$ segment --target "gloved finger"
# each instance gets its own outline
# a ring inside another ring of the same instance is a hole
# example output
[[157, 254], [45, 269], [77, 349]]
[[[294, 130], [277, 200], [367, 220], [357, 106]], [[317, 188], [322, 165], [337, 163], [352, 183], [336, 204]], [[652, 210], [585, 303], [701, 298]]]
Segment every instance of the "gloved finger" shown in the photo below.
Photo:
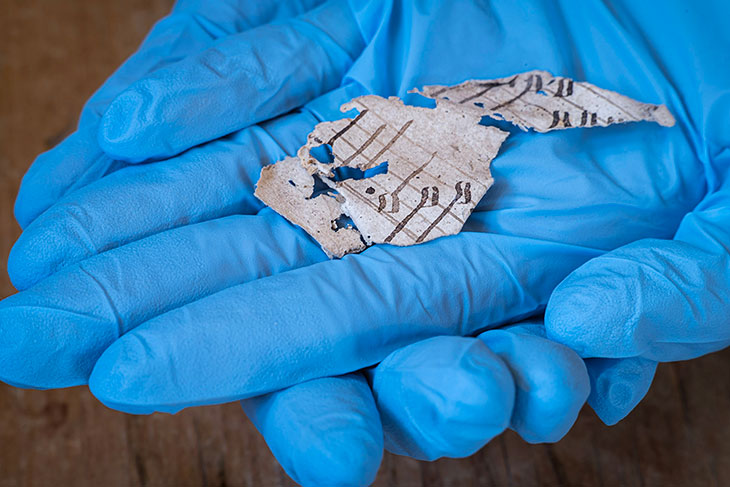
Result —
[[14, 208], [14, 215], [21, 228], [25, 229], [48, 208], [65, 195], [92, 182], [126, 165], [122, 162], [115, 161], [104, 154], [98, 146], [95, 135], [97, 125], [93, 127], [81, 127], [52, 149], [39, 155], [32, 164], [22, 179]]
[[368, 384], [359, 373], [339, 377], [318, 379], [296, 385], [282, 391], [242, 401], [243, 409], [263, 436], [272, 452], [287, 473], [298, 483], [304, 486], [368, 486], [374, 481], [383, 455], [383, 433], [379, 415]]
[[230, 286], [325, 259], [324, 253], [300, 230], [294, 228], [278, 215], [267, 209], [261, 216], [236, 216], [171, 230], [100, 255], [58, 273], [34, 287], [4, 300], [0, 305], [0, 379], [16, 386], [39, 388], [54, 388], [85, 384], [96, 360], [107, 346], [130, 329], [154, 316]]
[[160, 68], [178, 61], [209, 47], [215, 39], [228, 34], [299, 14], [318, 4], [321, 0], [287, 0], [275, 2], [232, 0], [206, 2], [184, 0], [177, 3], [172, 13], [157, 23], [152, 29], [140, 47], [97, 91], [86, 104], [82, 112], [78, 129], [56, 147], [38, 157], [23, 179], [15, 206], [15, 216], [21, 227], [25, 228], [44, 211], [63, 196], [100, 178], [123, 165], [104, 154], [97, 142], [99, 120], [111, 101], [132, 83]]
[[616, 424], [630, 413], [646, 395], [653, 380], [657, 366], [656, 362], [638, 357], [623, 359], [610, 359], [594, 358], [585, 360], [591, 385], [591, 390], [588, 403], [604, 423], [608, 425]]
[[730, 237], [730, 186], [710, 197], [684, 219], [673, 240], [642, 240], [592, 260], [574, 272], [556, 289], [548, 307], [546, 318], [548, 336], [570, 346], [586, 357], [642, 357], [658, 361], [687, 360], [722, 348], [730, 344], [730, 330], [727, 319], [730, 314]]
[[441, 457], [464, 457], [472, 454], [509, 426], [530, 443], [555, 442], [562, 438], [573, 425], [589, 394], [590, 386], [584, 363], [572, 350], [544, 338], [543, 325], [538, 322], [484, 332], [476, 338], [440, 337], [429, 339], [396, 351], [371, 371], [372, 385], [386, 434], [386, 448], [392, 452], [425, 460], [434, 460]]
[[347, 0], [332, 0], [300, 17], [266, 25], [222, 39], [209, 49], [169, 67], [161, 69], [133, 84], [112, 102], [101, 121], [99, 140], [102, 149], [112, 157], [133, 162], [171, 157], [191, 147], [220, 137], [255, 123], [286, 112], [339, 86], [346, 71], [365, 46], [360, 30]]
[[[235, 214], [256, 213], [263, 205], [253, 194], [254, 186], [259, 177], [261, 167], [296, 151], [318, 120], [308, 109], [256, 126], [250, 127], [230, 136], [190, 150], [175, 158], [157, 163], [127, 167], [65, 197], [26, 228], [12, 249], [8, 263], [8, 274], [17, 290], [24, 290], [63, 268], [100, 253], [171, 228]], [[335, 108], [356, 94], [356, 87], [350, 85], [334, 91], [318, 100], [318, 106]]]
[[[398, 348], [434, 335], [467, 335], [542, 310], [553, 287], [573, 268], [595, 255], [596, 251], [574, 246], [515, 237], [467, 232], [411, 247], [375, 246], [358, 255], [313, 265], [225, 290], [151, 320], [115, 342], [98, 361], [90, 381], [93, 393], [105, 403], [154, 408], [170, 404], [197, 404], [205, 397], [207, 402], [224, 402], [258, 395], [313, 378], [344, 374], [376, 363]], [[173, 377], [197, 377], [204, 372], [206, 382], [182, 381]], [[214, 357], [204, 351], [217, 350]]]
[[477, 451], [509, 426], [515, 399], [515, 383], [507, 365], [479, 339], [441, 336], [424, 340], [395, 351], [369, 373], [376, 402], [383, 424], [386, 448], [392, 453], [430, 461], [443, 457], [466, 457]]
[[517, 386], [515, 405], [510, 427], [529, 443], [557, 442], [570, 430], [590, 393], [590, 380], [584, 362], [573, 350], [545, 338], [543, 323], [532, 322], [485, 332], [478, 337], [508, 365]]

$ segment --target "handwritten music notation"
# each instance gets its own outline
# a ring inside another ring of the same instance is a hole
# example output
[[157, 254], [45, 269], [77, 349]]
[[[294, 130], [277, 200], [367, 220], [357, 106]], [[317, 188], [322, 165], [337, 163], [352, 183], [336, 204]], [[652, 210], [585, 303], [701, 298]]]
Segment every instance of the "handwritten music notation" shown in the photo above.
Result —
[[[386, 243], [396, 245], [410, 245], [459, 232], [472, 210], [492, 183], [489, 166], [507, 134], [495, 128], [477, 125], [481, 117], [474, 115], [467, 116], [448, 107], [431, 109], [404, 105], [398, 98], [385, 99], [375, 96], [359, 97], [343, 107], [343, 111], [358, 109], [358, 117], [318, 125], [310, 135], [307, 144], [297, 153], [307, 170], [331, 179], [338, 167], [348, 167], [366, 171], [387, 161], [388, 172], [361, 179], [347, 179], [334, 182], [333, 187], [344, 198], [343, 211], [350, 216], [367, 244]], [[332, 161], [323, 162], [312, 156], [312, 150], [321, 144], [331, 147]]]
[[[420, 243], [426, 240], [429, 234], [451, 211], [454, 205], [458, 203], [466, 205], [472, 203], [471, 192], [471, 182], [458, 181], [455, 186], [455, 195], [450, 202], [415, 240], [415, 243]], [[411, 211], [401, 220], [396, 225], [390, 234], [384, 239], [384, 243], [388, 243], [392, 242], [394, 238], [410, 221], [422, 208], [439, 206], [440, 189], [436, 186], [421, 188], [421, 199]], [[390, 193], [394, 206], [389, 213], [395, 213], [395, 205], [398, 205], [399, 198], [396, 194]], [[383, 203], [377, 208], [380, 213], [385, 207], [385, 195], [380, 195], [380, 201]]]
[[646, 121], [652, 121], [664, 126], [674, 126], [674, 118], [665, 106], [642, 103], [615, 92], [603, 89], [586, 82], [580, 82], [564, 77], [556, 77], [545, 71], [536, 70], [508, 77], [491, 80], [472, 80], [453, 86], [427, 85], [419, 92], [427, 97], [444, 100], [494, 118], [508, 121], [517, 125], [524, 130], [533, 129], [540, 132], [579, 127], [603, 127], [619, 123]]

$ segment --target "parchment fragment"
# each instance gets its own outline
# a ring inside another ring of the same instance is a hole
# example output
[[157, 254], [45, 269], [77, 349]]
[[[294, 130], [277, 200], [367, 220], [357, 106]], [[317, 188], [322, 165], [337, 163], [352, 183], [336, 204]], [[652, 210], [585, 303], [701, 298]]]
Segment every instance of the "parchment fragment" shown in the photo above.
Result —
[[301, 227], [309, 234], [318, 241], [329, 256], [341, 257], [348, 253], [361, 251], [366, 247], [357, 230], [351, 227], [337, 228], [336, 222], [342, 214], [342, 208], [335, 196], [326, 193], [312, 198], [315, 183], [313, 177], [303, 167], [299, 159], [294, 157], [288, 157], [283, 160], [263, 168], [256, 188], [255, 195], [278, 213], [293, 223]]
[[[508, 134], [496, 128], [479, 125], [480, 115], [439, 103], [435, 109], [407, 106], [397, 98], [386, 99], [376, 96], [364, 96], [353, 100], [342, 106], [342, 111], [359, 110], [357, 117], [318, 124], [298, 154], [299, 158], [288, 158], [263, 169], [254, 195], [293, 223], [300, 226], [319, 242], [329, 255], [339, 257], [377, 243], [385, 243], [403, 246], [425, 242], [439, 237], [458, 233], [471, 212], [493, 182], [489, 166]], [[328, 150], [330, 161], [322, 161], [313, 156], [313, 149], [319, 145]], [[316, 177], [333, 190], [313, 194]], [[350, 216], [356, 227], [337, 228], [342, 215]], [[355, 168], [356, 177], [342, 177], [337, 168]], [[367, 177], [365, 170], [385, 167], [386, 171]]]
[[536, 70], [500, 79], [465, 82], [451, 87], [435, 85], [424, 87], [420, 93], [437, 101], [434, 109], [407, 106], [399, 99], [374, 96], [359, 97], [341, 106], [342, 111], [358, 110], [357, 116], [317, 125], [295, 159], [291, 157], [263, 169], [255, 195], [294, 224], [299, 225], [320, 243], [329, 256], [340, 257], [378, 243], [407, 246], [458, 233], [474, 208], [492, 184], [490, 165], [508, 134], [494, 127], [486, 127], [478, 124], [483, 116], [507, 120], [525, 130], [533, 129], [539, 132], [578, 127], [592, 127], [639, 121], [653, 121], [664, 126], [674, 126], [674, 118], [665, 106], [646, 104], [590, 84]]
[[675, 120], [666, 106], [642, 103], [620, 94], [600, 88], [586, 82], [580, 82], [564, 77], [555, 77], [547, 71], [534, 70], [508, 77], [490, 80], [471, 80], [451, 87], [438, 85], [425, 86], [422, 91], [415, 90], [427, 97], [439, 100], [447, 100], [453, 104], [476, 113], [511, 122], [524, 130], [531, 129], [542, 132], [568, 128], [606, 126], [619, 123], [646, 121], [652, 121], [664, 126], [674, 126]]

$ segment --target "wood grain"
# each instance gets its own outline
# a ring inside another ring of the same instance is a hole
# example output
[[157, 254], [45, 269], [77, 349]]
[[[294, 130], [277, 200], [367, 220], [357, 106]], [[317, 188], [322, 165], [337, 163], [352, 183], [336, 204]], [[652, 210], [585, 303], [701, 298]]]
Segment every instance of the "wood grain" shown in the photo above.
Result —
[[[730, 486], [730, 382], [725, 371], [730, 370], [730, 350], [693, 361], [661, 366], [651, 393], [631, 416], [614, 428], [605, 427], [587, 407], [568, 437], [554, 445], [527, 445], [514, 433], [506, 433], [471, 458], [425, 463], [386, 455], [376, 486], [421, 486], [446, 487], [491, 486]], [[278, 466], [266, 446], [236, 404], [187, 410], [177, 415], [130, 416], [110, 411], [96, 402], [86, 388], [41, 392], [21, 390], [0, 384], [0, 486], [44, 487], [49, 486], [294, 486]], [[51, 147], [72, 130], [81, 106], [91, 93], [135, 47], [155, 20], [170, 8], [169, 0], [0, 0], [0, 261], [0, 297], [13, 293], [4, 268], [10, 248], [20, 232], [11, 215], [20, 179], [35, 155]]]

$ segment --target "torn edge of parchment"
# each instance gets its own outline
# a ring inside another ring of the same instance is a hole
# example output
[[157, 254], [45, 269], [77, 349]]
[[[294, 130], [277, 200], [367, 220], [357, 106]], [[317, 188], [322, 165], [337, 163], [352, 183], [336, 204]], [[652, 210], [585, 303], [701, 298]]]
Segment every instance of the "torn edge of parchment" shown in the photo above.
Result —
[[358, 116], [318, 124], [296, 155], [262, 169], [255, 195], [277, 212], [315, 238], [330, 257], [341, 257], [379, 243], [407, 246], [458, 233], [471, 213], [493, 182], [489, 166], [509, 133], [479, 123], [483, 116], [507, 120], [525, 130], [532, 129], [540, 132], [577, 127], [595, 127], [635, 121], [653, 121], [665, 126], [674, 126], [674, 119], [665, 106], [645, 104], [616, 93], [542, 71], [529, 72], [493, 80], [472, 80], [453, 86], [425, 86], [419, 93], [436, 101], [434, 109], [406, 105], [396, 97], [386, 98], [370, 95], [356, 98], [340, 107], [344, 113], [356, 108]]
[[508, 77], [491, 80], [470, 80], [454, 86], [431, 85], [414, 91], [432, 99], [442, 100], [471, 111], [497, 119], [502, 119], [512, 123], [524, 130], [533, 129], [538, 132], [548, 132], [554, 130], [581, 127], [604, 127], [619, 123], [651, 121], [670, 128], [676, 122], [666, 106], [642, 103], [621, 94], [597, 87], [587, 82], [580, 82], [564, 77], [556, 77], [546, 71], [534, 70]]

